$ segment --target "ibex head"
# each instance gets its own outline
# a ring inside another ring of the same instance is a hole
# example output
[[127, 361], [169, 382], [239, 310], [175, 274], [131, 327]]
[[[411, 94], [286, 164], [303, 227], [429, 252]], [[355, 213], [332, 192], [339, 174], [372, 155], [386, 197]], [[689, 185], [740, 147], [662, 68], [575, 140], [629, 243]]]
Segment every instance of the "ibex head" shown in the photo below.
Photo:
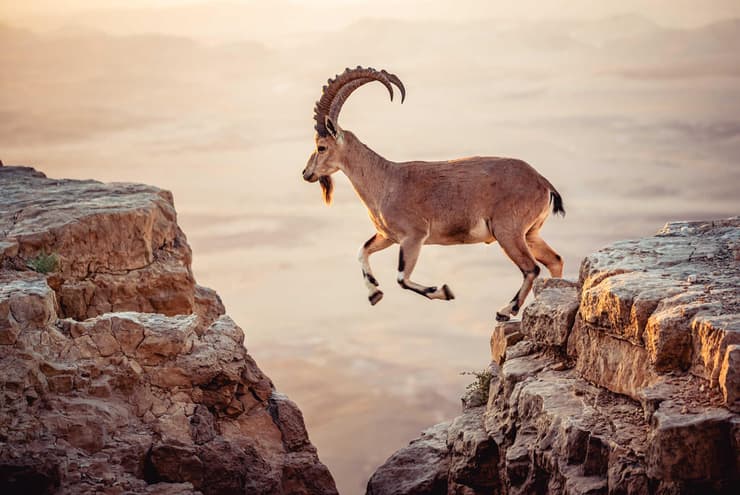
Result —
[[325, 202], [330, 205], [332, 199], [333, 185], [330, 175], [340, 169], [345, 159], [344, 134], [338, 123], [338, 118], [343, 104], [352, 92], [361, 86], [372, 81], [380, 81], [388, 90], [393, 101], [393, 83], [397, 86], [402, 94], [402, 103], [405, 98], [405, 88], [398, 77], [383, 70], [377, 71], [371, 68], [363, 68], [359, 66], [354, 69], [347, 68], [343, 73], [330, 80], [323, 88], [321, 98], [316, 104], [314, 111], [315, 128], [316, 132], [315, 141], [316, 148], [309, 158], [307, 165], [303, 172], [303, 179], [309, 182], [320, 182]]

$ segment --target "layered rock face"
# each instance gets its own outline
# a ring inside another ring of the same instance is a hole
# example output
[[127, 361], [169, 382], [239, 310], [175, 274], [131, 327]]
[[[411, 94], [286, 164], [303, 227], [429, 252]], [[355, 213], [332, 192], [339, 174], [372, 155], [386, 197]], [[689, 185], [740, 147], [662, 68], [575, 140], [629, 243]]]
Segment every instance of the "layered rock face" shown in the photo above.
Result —
[[537, 281], [534, 301], [525, 309], [522, 320], [496, 325], [491, 338], [491, 381], [487, 392], [470, 394], [463, 401], [463, 414], [450, 422], [434, 426], [386, 461], [371, 477], [367, 490], [368, 495], [455, 494], [686, 494], [737, 493], [740, 488], [740, 300], [740, 217], [721, 221], [669, 223], [653, 237], [616, 243], [584, 259], [577, 282], [555, 279]]
[[190, 267], [191, 251], [177, 223], [171, 194], [150, 186], [49, 179], [33, 169], [0, 166], [0, 493], [117, 494], [336, 494], [333, 479], [310, 443], [299, 408], [276, 389], [244, 348], [244, 332], [227, 316], [217, 293], [195, 284]]

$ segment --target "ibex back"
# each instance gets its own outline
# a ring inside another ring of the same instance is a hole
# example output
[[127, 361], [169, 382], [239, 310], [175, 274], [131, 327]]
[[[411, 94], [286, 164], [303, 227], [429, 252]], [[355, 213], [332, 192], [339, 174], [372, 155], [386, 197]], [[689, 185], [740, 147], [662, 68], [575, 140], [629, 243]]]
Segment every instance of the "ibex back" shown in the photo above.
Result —
[[448, 285], [428, 286], [414, 282], [410, 278], [423, 244], [448, 245], [498, 241], [504, 251], [521, 270], [524, 280], [513, 299], [496, 313], [496, 320], [507, 320], [518, 313], [540, 271], [537, 262], [545, 264], [552, 277], [561, 277], [563, 268], [562, 259], [538, 234], [549, 213], [551, 204], [553, 213], [564, 213], [562, 198], [550, 182], [524, 161], [509, 158], [487, 157], [472, 157], [440, 162], [417, 161], [397, 163], [386, 160], [360, 141], [353, 133], [338, 126], [338, 117], [344, 102], [355, 89], [368, 82], [378, 81], [386, 87], [393, 100], [393, 85], [397, 86], [405, 100], [405, 88], [398, 77], [385, 71], [359, 67], [345, 71], [328, 82], [315, 108], [315, 147], [302, 174], [307, 182], [320, 182], [326, 204], [331, 202], [333, 191], [332, 174], [339, 170], [346, 174], [368, 211], [377, 232], [362, 246], [359, 256], [370, 303], [376, 305], [384, 296], [369, 264], [369, 255], [395, 244], [400, 244], [397, 281], [403, 287], [431, 299], [451, 300], [455, 297]]

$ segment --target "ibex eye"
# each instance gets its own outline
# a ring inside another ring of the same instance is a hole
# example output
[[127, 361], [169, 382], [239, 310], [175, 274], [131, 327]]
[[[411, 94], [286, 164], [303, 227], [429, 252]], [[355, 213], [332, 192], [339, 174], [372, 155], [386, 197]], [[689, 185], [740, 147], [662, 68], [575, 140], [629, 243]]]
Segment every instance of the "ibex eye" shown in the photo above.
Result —
[[326, 147], [324, 146], [318, 146], [318, 148], [317, 148], [319, 152], [323, 152], [326, 151]]

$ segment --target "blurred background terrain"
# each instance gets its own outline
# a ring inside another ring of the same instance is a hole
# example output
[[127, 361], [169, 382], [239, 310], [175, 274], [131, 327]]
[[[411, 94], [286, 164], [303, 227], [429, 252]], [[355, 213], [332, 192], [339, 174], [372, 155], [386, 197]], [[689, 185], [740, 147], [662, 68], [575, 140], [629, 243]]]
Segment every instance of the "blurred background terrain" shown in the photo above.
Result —
[[348, 66], [371, 66], [397, 73], [408, 89], [406, 103], [390, 102], [379, 83], [359, 89], [346, 104], [339, 122], [379, 153], [392, 160], [441, 159], [472, 155], [514, 156], [529, 161], [564, 195], [567, 217], [549, 219], [542, 234], [565, 258], [567, 277], [576, 277], [581, 257], [614, 240], [647, 235], [667, 221], [724, 217], [740, 214], [740, 5], [736, 1], [626, 1], [602, 6], [587, 1], [517, 2], [466, 0], [454, 3], [426, 0], [402, 2], [358, 0], [209, 2], [86, 0], [0, 2], [0, 158], [7, 164], [33, 165], [50, 176], [150, 183], [173, 191], [181, 223], [194, 250], [193, 268], [199, 283], [215, 288], [247, 335], [247, 346], [265, 371], [303, 410], [312, 440], [336, 478], [341, 494], [361, 493], [371, 471], [425, 426], [455, 415], [467, 377], [459, 372], [483, 368], [489, 359], [488, 339], [495, 309], [511, 298], [521, 282], [520, 273], [497, 246], [425, 247], [414, 277], [424, 284], [449, 283], [458, 298], [452, 302], [429, 301], [395, 286], [396, 249], [391, 248], [370, 259], [386, 296], [376, 308], [369, 306], [355, 253], [374, 230], [347, 180], [338, 177], [334, 207], [324, 207], [318, 185], [304, 183], [300, 175], [313, 146], [312, 108], [326, 79]]

